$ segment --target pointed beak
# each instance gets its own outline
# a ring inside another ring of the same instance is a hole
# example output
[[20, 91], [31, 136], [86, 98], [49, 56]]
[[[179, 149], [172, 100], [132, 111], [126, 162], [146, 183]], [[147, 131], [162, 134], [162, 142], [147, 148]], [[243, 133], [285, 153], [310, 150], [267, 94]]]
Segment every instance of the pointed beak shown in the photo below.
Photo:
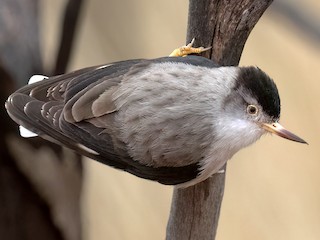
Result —
[[267, 131], [275, 134], [286, 139], [301, 143], [303, 143], [307, 144], [308, 143], [296, 135], [291, 132], [287, 130], [283, 127], [277, 122], [275, 122], [270, 124], [268, 123], [264, 123], [262, 126], [263, 129], [267, 130]]

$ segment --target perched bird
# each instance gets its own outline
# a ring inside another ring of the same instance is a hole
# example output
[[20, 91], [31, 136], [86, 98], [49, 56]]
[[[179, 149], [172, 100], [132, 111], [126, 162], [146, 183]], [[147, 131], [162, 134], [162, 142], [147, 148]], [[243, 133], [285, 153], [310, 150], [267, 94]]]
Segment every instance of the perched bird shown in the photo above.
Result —
[[187, 56], [185, 57], [165, 57], [148, 60], [143, 59], [123, 61], [79, 70], [66, 74], [52, 77], [26, 86], [18, 90], [9, 97], [6, 103], [7, 111], [14, 121], [42, 137], [75, 150], [79, 153], [108, 165], [131, 173], [139, 177], [157, 181], [164, 184], [186, 187], [201, 182], [220, 170], [226, 162], [239, 150], [253, 143], [266, 133], [270, 132], [294, 141], [305, 143], [301, 138], [286, 130], [278, 123], [280, 115], [280, 101], [277, 87], [271, 78], [257, 67], [222, 67], [207, 59], [199, 56]]

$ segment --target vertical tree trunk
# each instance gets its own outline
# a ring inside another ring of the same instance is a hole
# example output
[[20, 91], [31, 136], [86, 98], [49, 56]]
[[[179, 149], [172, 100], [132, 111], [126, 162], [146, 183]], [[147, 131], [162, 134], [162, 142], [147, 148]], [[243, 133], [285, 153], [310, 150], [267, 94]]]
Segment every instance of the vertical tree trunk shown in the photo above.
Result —
[[[272, 2], [272, 0], [241, 0], [237, 1], [219, 0], [189, 0], [189, 7], [188, 25], [187, 36], [187, 42], [196, 37], [196, 44], [199, 46], [212, 46], [212, 50], [202, 54], [204, 56], [213, 60], [221, 65], [238, 65], [245, 43], [251, 31], [264, 12]], [[205, 181], [194, 186], [184, 189], [174, 189], [170, 216], [167, 228], [167, 239], [199, 239], [203, 240], [210, 239], [215, 239], [222, 200], [224, 191], [225, 177], [225, 173], [220, 173], [214, 175]]]

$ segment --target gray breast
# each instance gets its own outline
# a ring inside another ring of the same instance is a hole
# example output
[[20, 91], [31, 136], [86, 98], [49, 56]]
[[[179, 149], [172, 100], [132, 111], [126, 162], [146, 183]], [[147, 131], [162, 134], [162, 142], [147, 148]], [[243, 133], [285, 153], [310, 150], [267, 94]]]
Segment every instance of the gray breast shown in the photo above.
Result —
[[[198, 162], [204, 157], [214, 138], [214, 132], [213, 125], [215, 109], [219, 108], [220, 102], [216, 99], [217, 95], [216, 84], [220, 93], [225, 92], [226, 86], [219, 86], [229, 84], [225, 79], [222, 85], [212, 83], [218, 80], [213, 76], [208, 75], [208, 69], [194, 66], [175, 66], [168, 64], [162, 64], [163, 66], [158, 65], [153, 68], [149, 68], [147, 72], [140, 72], [133, 80], [131, 75], [127, 81], [123, 81], [122, 85], [114, 95], [115, 104], [119, 107], [116, 118], [121, 130], [121, 138], [127, 146], [127, 150], [135, 160], [148, 165], [155, 166], [182, 166]], [[180, 71], [178, 77], [176, 73], [177, 67]], [[153, 71], [151, 75], [149, 71]]]

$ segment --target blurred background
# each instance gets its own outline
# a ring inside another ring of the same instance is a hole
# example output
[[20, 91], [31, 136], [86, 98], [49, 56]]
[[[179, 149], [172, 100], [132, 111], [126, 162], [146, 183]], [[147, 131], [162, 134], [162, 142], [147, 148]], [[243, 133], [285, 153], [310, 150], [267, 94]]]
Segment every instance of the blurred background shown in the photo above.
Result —
[[[296, 1], [277, 1], [267, 10], [250, 35], [242, 55], [240, 65], [256, 65], [268, 73], [276, 82], [280, 92], [282, 104], [281, 124], [307, 141], [310, 145], [302, 145], [269, 135], [264, 137], [254, 145], [237, 153], [228, 164], [226, 185], [217, 236], [218, 240], [245, 239], [307, 239], [313, 240], [320, 239], [320, 136], [320, 105], [319, 101], [320, 79], [320, 2], [316, 0]], [[154, 58], [167, 55], [175, 48], [185, 44], [188, 4], [187, 0], [165, 0], [159, 1], [137, 0], [107, 1], [87, 0], [82, 7], [70, 64], [67, 71], [93, 65], [135, 58]], [[83, 163], [84, 167], [81, 203], [81, 211], [84, 239], [92, 240], [113, 239], [164, 239], [173, 188], [137, 178], [86, 158]], [[51, 1], [41, 0], [39, 9], [40, 19], [40, 41], [44, 67], [52, 65], [56, 55], [58, 40], [61, 29], [61, 20], [66, 1], [62, 0]]]

